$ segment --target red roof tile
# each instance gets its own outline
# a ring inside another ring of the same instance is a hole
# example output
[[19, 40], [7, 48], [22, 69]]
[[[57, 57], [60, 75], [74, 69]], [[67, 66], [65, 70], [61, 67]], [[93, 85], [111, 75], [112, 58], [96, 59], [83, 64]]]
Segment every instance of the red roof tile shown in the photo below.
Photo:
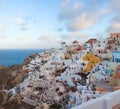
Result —
[[85, 43], [95, 43], [97, 40], [98, 39], [90, 39]]

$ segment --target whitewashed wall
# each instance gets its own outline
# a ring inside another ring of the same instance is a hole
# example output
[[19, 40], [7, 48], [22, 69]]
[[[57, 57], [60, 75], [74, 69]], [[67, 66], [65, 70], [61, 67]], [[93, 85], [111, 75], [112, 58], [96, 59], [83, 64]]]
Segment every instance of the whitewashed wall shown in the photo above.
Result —
[[88, 101], [88, 102], [83, 104], [79, 106], [77, 106], [71, 109], [112, 109], [112, 107], [120, 103], [120, 90], [116, 91], [115, 91], [105, 95], [99, 98], [92, 100]]

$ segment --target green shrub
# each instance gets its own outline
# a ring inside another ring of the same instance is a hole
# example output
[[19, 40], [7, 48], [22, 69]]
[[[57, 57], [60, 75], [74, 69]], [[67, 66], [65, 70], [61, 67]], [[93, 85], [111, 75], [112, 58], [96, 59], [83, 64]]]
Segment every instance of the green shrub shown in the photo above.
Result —
[[54, 104], [50, 105], [50, 109], [61, 109], [62, 106], [61, 105], [56, 103], [57, 104]]

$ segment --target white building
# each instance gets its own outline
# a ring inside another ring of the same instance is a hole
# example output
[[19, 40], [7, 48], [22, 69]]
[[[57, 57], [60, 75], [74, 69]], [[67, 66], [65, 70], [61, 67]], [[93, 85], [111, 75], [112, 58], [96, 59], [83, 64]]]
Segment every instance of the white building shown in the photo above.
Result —
[[62, 41], [61, 42], [61, 46], [62, 48], [66, 48], [67, 47], [66, 42]]
[[120, 38], [120, 33], [111, 33], [110, 36], [111, 41], [112, 40], [116, 40]]
[[86, 43], [82, 46], [84, 46], [87, 52], [91, 52], [92, 51], [92, 47], [90, 43]]
[[95, 53], [104, 53], [106, 46], [108, 42], [108, 39], [101, 39], [103, 38], [100, 39], [95, 43], [93, 48]]
[[112, 57], [114, 62], [120, 63], [120, 52], [112, 52]]

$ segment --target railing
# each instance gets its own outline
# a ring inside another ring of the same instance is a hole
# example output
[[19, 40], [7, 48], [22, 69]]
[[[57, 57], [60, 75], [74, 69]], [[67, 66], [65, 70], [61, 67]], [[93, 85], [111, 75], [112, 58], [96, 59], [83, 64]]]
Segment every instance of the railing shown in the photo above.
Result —
[[[96, 99], [93, 99], [87, 102], [82, 104], [83, 105], [77, 106], [71, 109], [115, 109], [113, 107], [119, 104], [120, 104], [120, 90], [117, 91], [115, 91], [108, 94], [106, 94], [103, 96]], [[119, 109], [120, 107], [118, 108], [116, 109]]]

